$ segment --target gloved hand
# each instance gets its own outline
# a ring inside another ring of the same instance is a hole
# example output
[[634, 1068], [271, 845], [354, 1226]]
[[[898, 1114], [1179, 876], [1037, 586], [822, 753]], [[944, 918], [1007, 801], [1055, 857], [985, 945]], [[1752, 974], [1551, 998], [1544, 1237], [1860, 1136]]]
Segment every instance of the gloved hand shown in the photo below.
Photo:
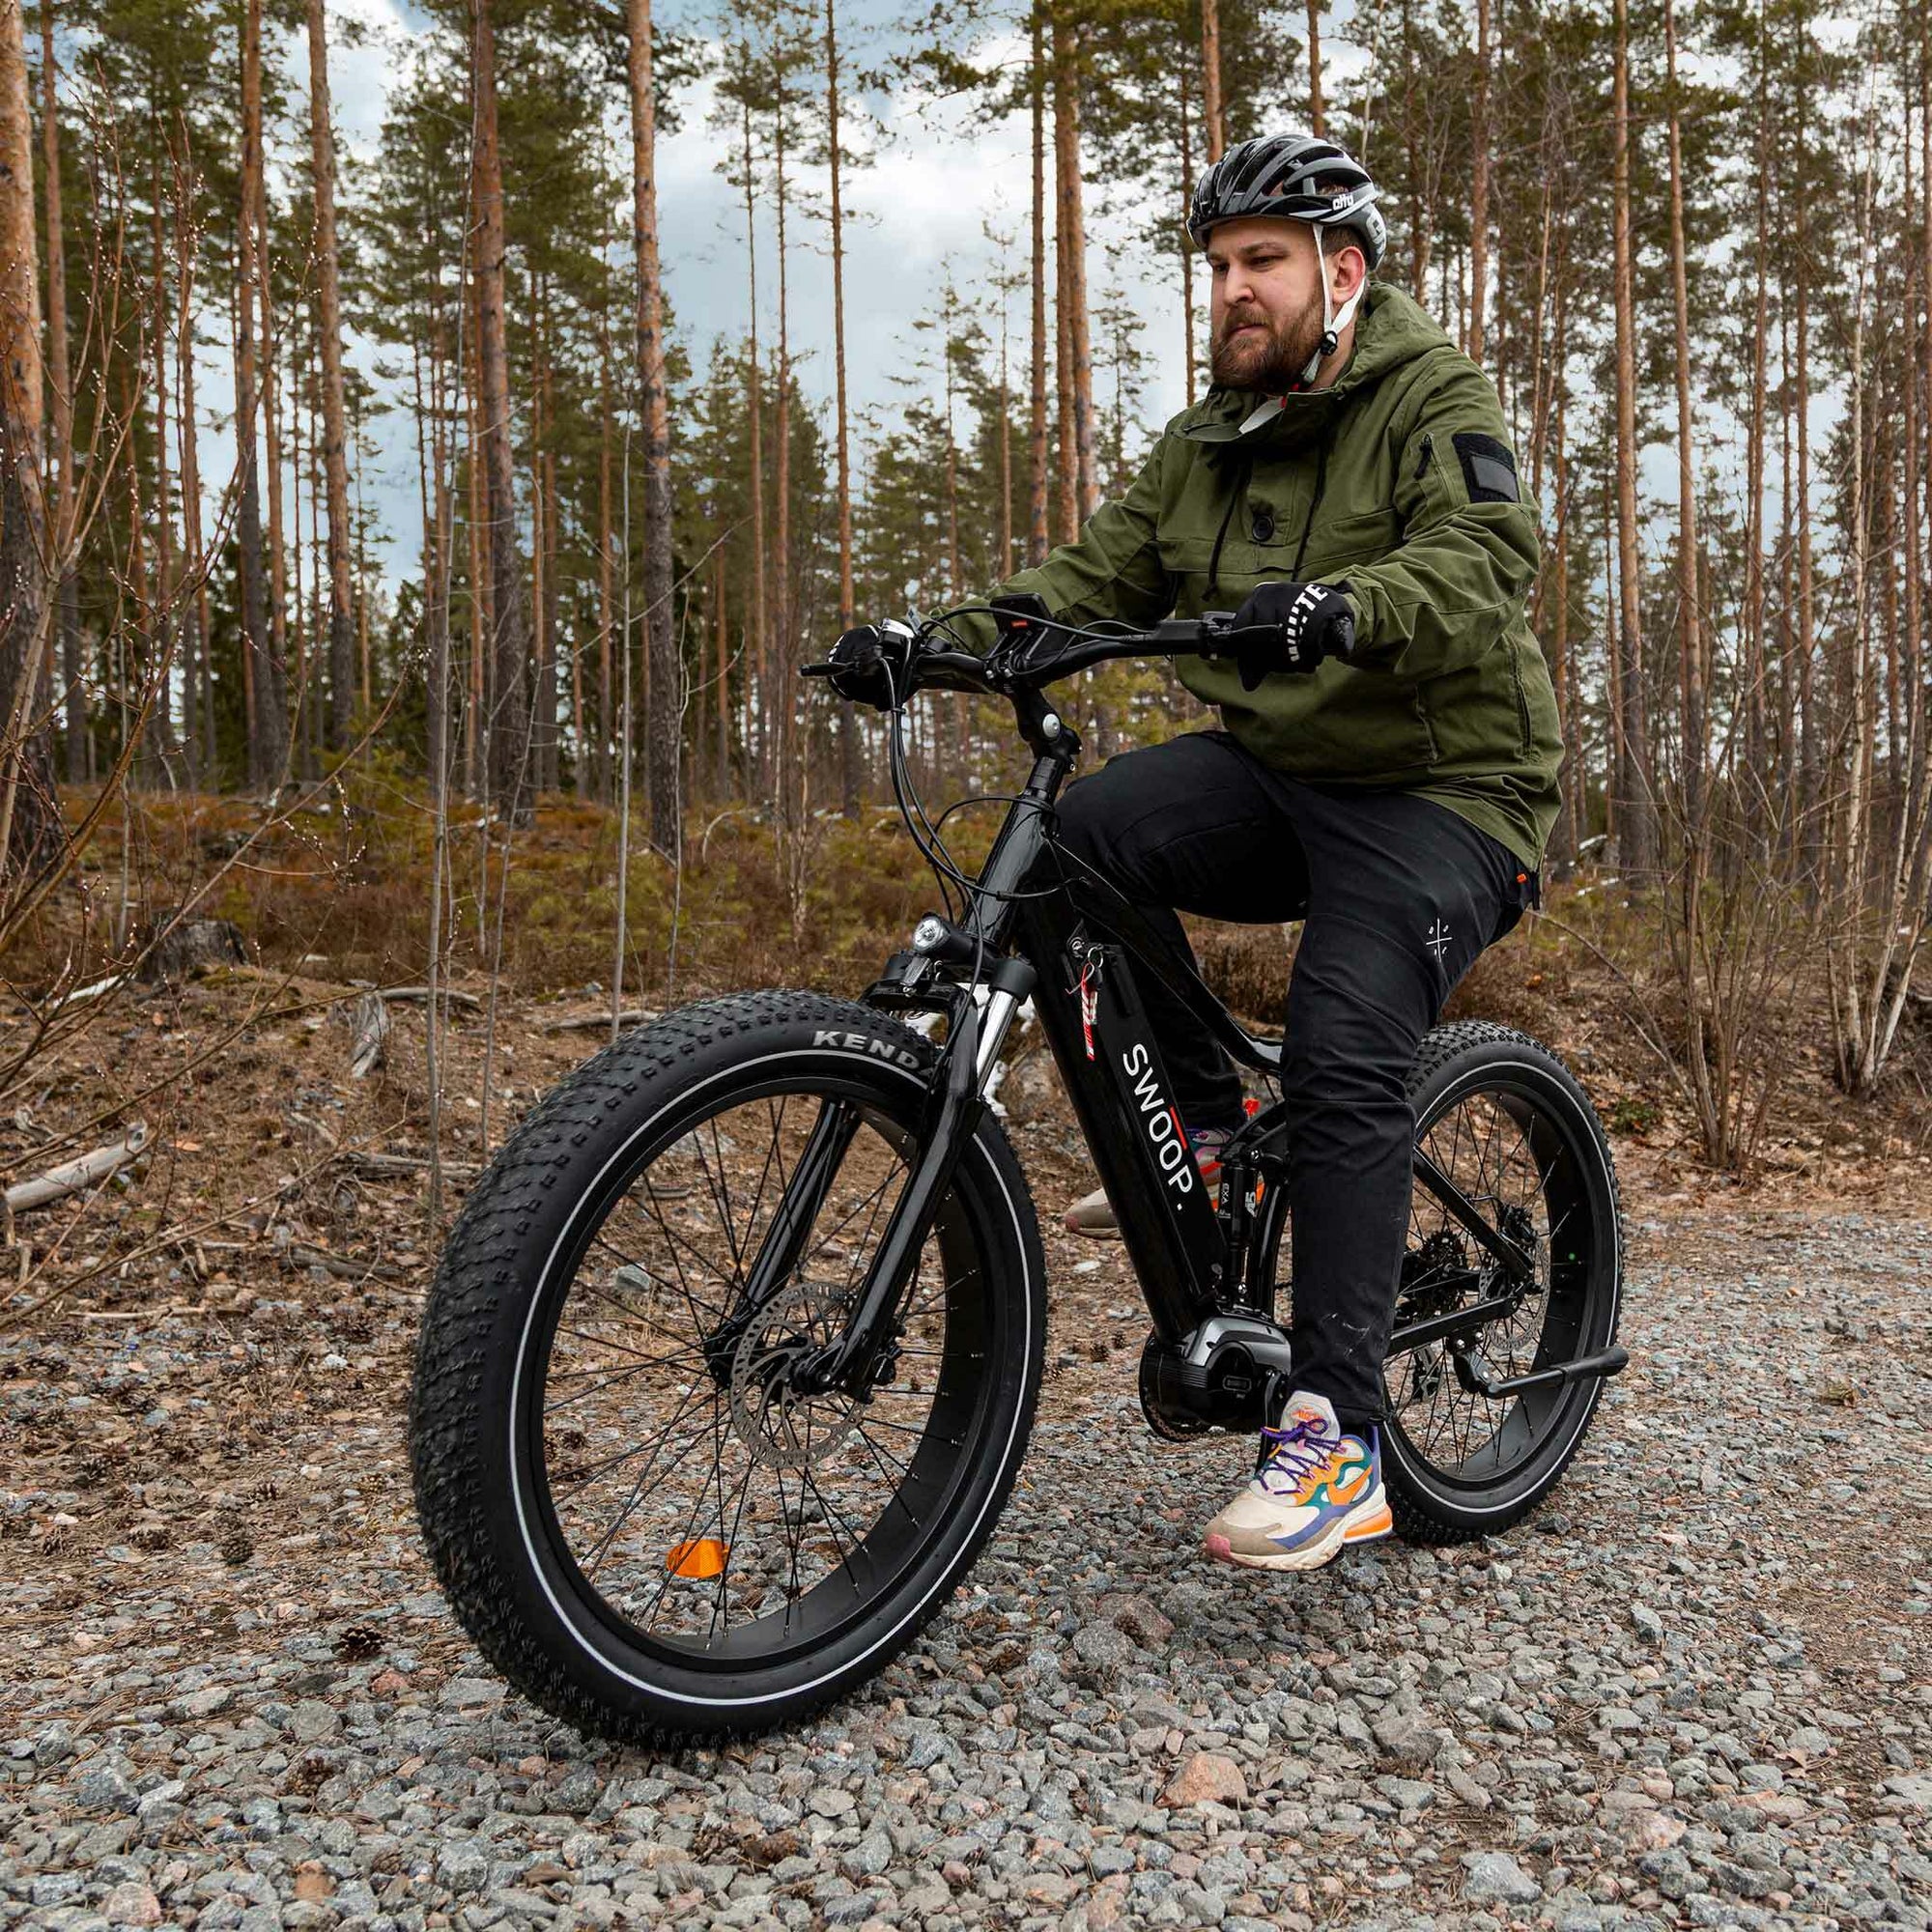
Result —
[[1285, 636], [1280, 650], [1268, 653], [1265, 664], [1257, 659], [1253, 677], [1247, 657], [1240, 659], [1243, 686], [1252, 691], [1269, 670], [1311, 674], [1326, 657], [1344, 655], [1353, 648], [1355, 638], [1353, 609], [1342, 589], [1320, 582], [1275, 582], [1259, 585], [1246, 599], [1236, 615], [1236, 628], [1279, 625]]
[[847, 631], [838, 638], [827, 660], [833, 668], [828, 680], [840, 696], [883, 711], [893, 708], [893, 685], [887, 669], [883, 635], [876, 626], [865, 625]]

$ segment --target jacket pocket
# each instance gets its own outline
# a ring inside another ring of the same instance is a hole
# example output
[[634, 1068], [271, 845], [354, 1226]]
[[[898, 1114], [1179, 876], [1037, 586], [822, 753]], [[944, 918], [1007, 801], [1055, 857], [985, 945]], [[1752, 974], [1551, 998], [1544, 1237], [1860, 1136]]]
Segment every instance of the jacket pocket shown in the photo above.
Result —
[[[1299, 572], [1303, 581], [1331, 581], [1344, 574], [1349, 566], [1378, 562], [1396, 549], [1400, 540], [1399, 521], [1393, 508], [1382, 508], [1323, 523], [1319, 517]], [[1298, 540], [1298, 530], [1292, 534]]]

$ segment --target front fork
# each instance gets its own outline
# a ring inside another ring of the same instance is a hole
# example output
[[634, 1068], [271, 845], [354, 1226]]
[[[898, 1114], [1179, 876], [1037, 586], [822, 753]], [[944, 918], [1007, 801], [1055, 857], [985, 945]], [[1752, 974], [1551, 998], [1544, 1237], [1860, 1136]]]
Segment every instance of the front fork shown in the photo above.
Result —
[[[1035, 973], [1025, 961], [999, 960], [987, 977], [983, 1009], [970, 987], [961, 987], [952, 1005], [950, 1027], [918, 1133], [916, 1164], [895, 1206], [862, 1286], [853, 1315], [837, 1339], [799, 1356], [788, 1380], [792, 1391], [805, 1397], [838, 1387], [866, 1400], [890, 1357], [898, 1308], [963, 1152], [979, 1127], [988, 1081], [1013, 1015], [1031, 991]], [[728, 1360], [740, 1337], [791, 1278], [860, 1122], [859, 1110], [847, 1101], [825, 1107], [775, 1210], [773, 1222], [751, 1265], [740, 1304], [708, 1340], [707, 1354], [715, 1364]]]

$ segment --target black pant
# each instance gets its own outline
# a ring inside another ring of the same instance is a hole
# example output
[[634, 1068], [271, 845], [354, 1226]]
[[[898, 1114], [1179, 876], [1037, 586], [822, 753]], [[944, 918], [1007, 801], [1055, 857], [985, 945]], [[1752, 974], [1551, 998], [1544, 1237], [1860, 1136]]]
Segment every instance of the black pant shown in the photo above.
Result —
[[[1418, 1045], [1451, 990], [1485, 947], [1511, 930], [1535, 895], [1538, 880], [1498, 841], [1444, 807], [1409, 792], [1318, 787], [1268, 770], [1224, 732], [1202, 732], [1119, 756], [1067, 790], [1060, 804], [1060, 844], [1124, 891], [1183, 952], [1188, 944], [1176, 911], [1250, 923], [1305, 920], [1287, 997], [1281, 1085], [1289, 1105], [1294, 1385], [1328, 1396], [1346, 1429], [1381, 1416], [1381, 1372], [1408, 1224], [1414, 1117], [1404, 1085]], [[1240, 1081], [1233, 1064], [1183, 1004], [1149, 972], [1136, 978], [1182, 1118], [1191, 1128], [1239, 1122]]]

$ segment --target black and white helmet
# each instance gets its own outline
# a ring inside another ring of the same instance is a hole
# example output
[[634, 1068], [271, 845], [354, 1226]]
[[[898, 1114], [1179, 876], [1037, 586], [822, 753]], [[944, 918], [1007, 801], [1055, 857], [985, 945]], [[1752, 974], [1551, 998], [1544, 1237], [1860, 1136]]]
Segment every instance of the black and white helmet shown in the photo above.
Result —
[[1205, 245], [1208, 231], [1218, 223], [1238, 217], [1259, 216], [1300, 220], [1321, 229], [1348, 227], [1358, 238], [1369, 270], [1374, 271], [1385, 254], [1388, 229], [1377, 205], [1379, 191], [1366, 169], [1333, 142], [1304, 134], [1293, 133], [1255, 137], [1232, 147], [1203, 174], [1195, 189], [1187, 229], [1196, 245]]

